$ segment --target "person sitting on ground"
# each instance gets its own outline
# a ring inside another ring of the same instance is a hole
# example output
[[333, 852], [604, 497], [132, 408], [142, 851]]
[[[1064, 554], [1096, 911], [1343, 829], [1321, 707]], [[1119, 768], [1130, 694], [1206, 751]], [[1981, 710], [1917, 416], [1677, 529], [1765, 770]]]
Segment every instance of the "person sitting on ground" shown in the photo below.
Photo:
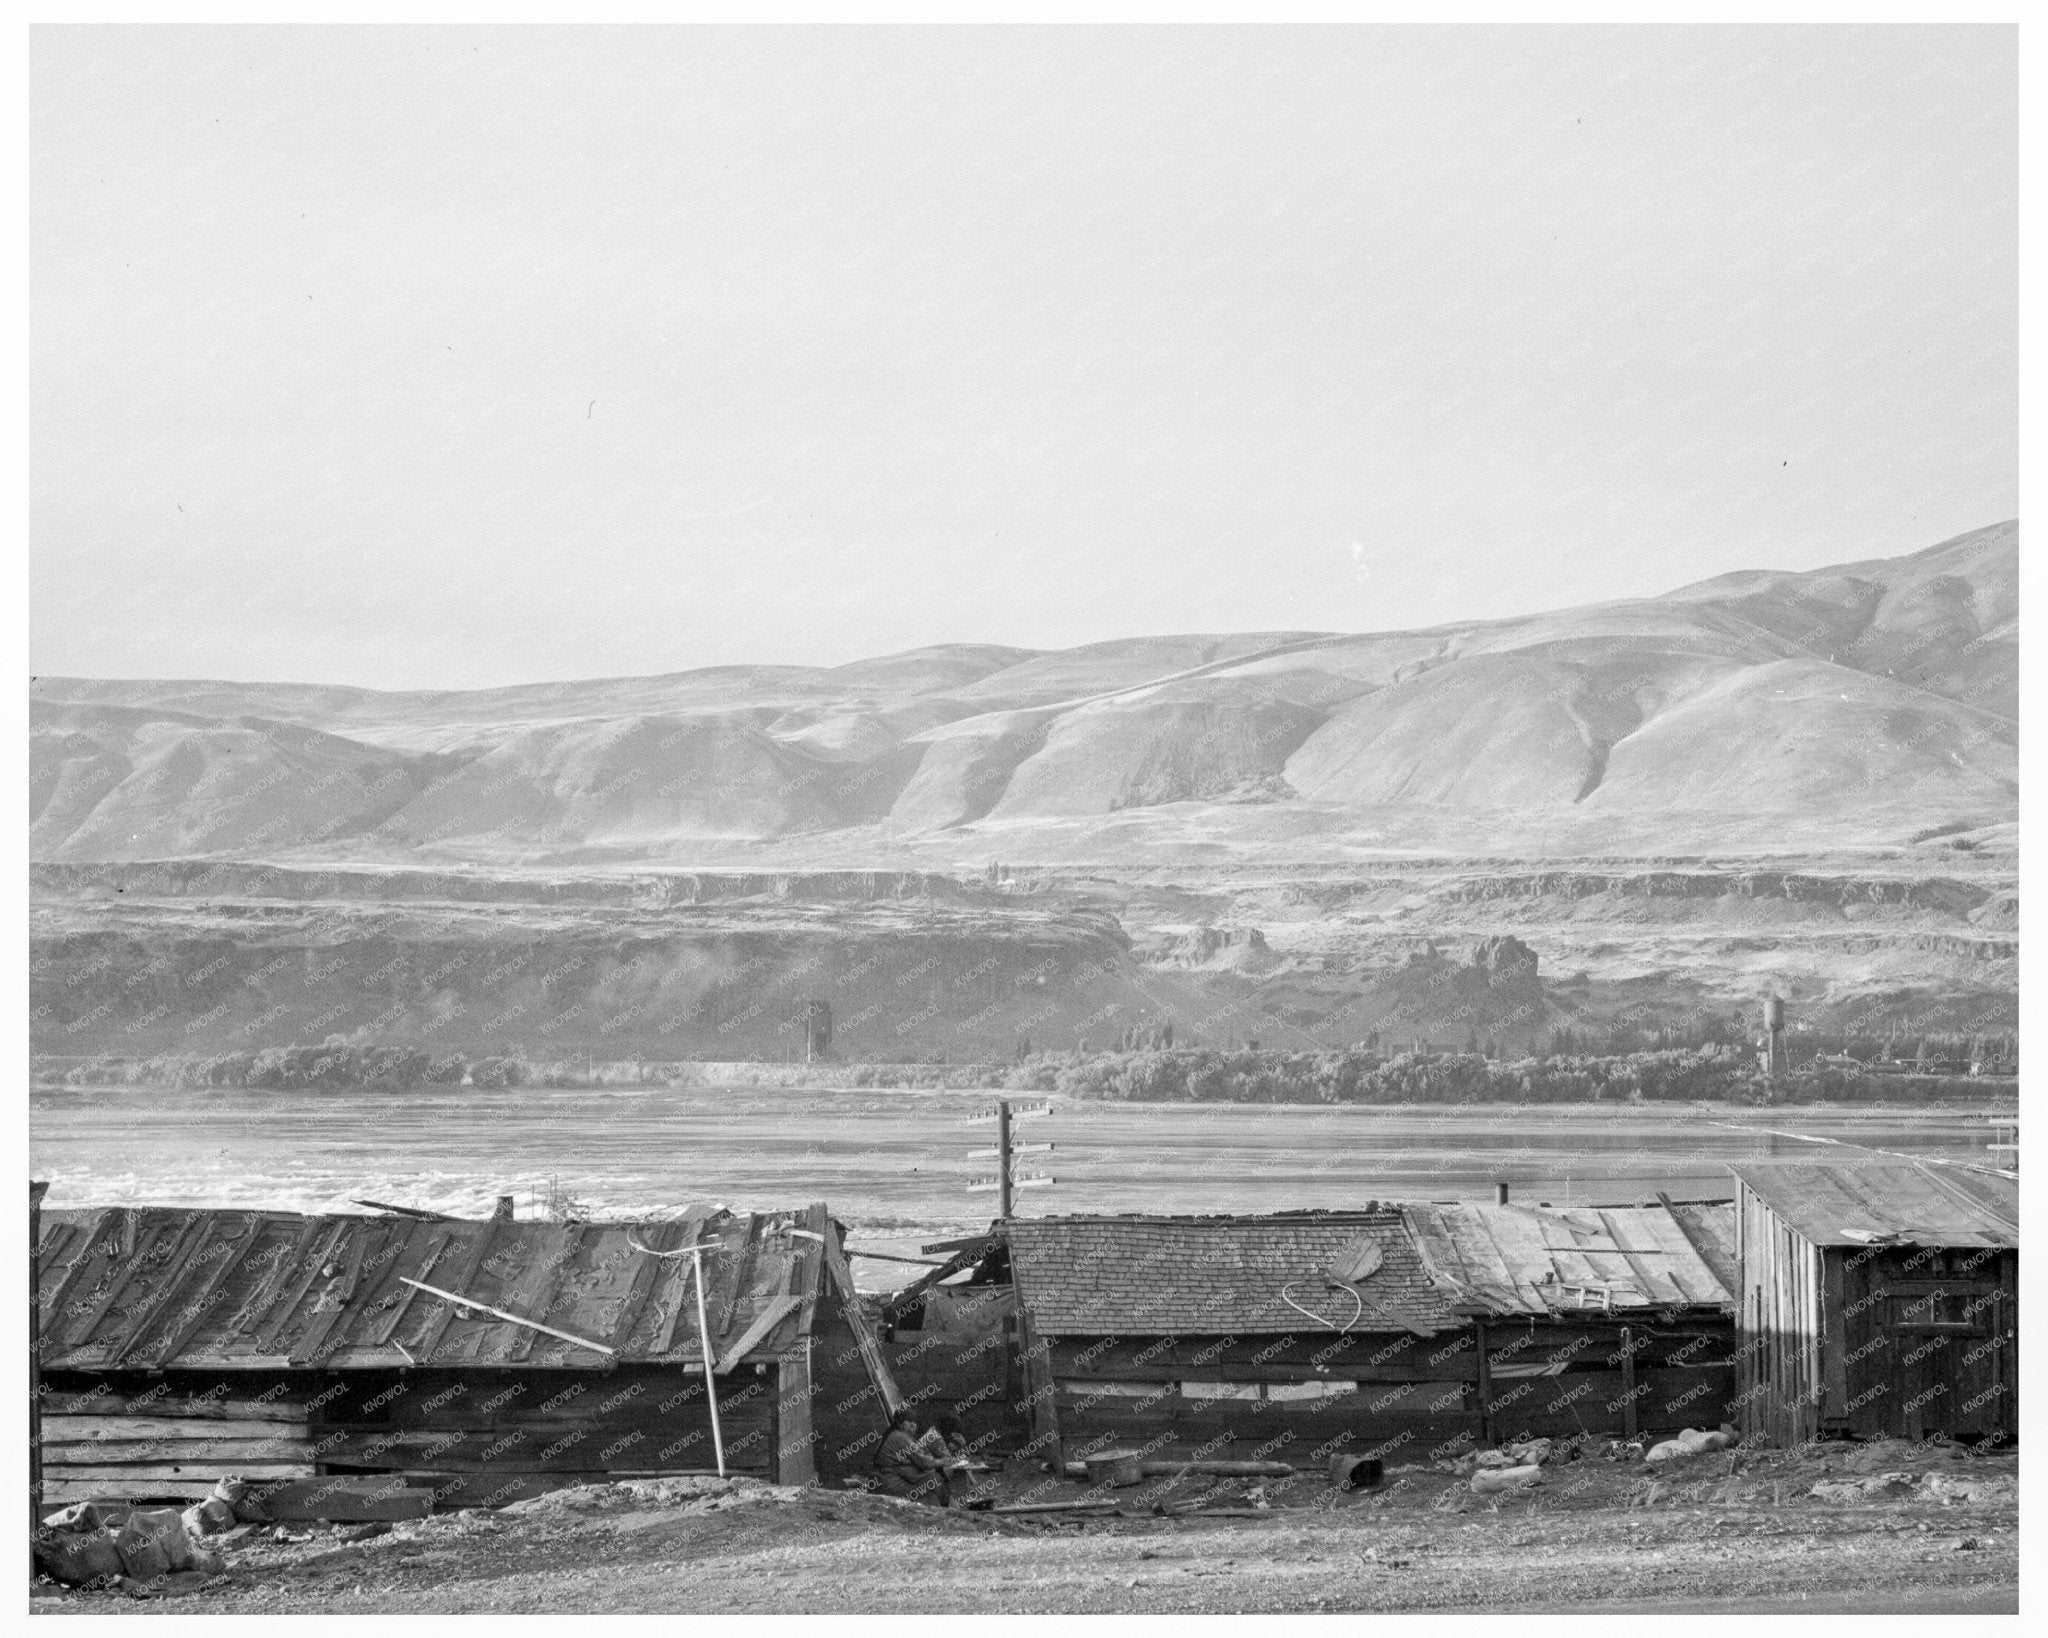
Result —
[[921, 1444], [917, 1433], [918, 1417], [914, 1411], [907, 1408], [898, 1412], [874, 1459], [874, 1471], [879, 1488], [887, 1494], [950, 1507], [950, 1488], [945, 1470], [947, 1459], [933, 1454]]

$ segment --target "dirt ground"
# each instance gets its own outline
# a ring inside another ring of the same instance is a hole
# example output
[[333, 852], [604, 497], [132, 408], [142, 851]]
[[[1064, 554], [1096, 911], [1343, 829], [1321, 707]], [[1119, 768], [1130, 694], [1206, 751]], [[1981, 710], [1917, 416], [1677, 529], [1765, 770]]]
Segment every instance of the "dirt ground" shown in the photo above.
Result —
[[1276, 1488], [1232, 1480], [1211, 1498], [1250, 1516], [1157, 1517], [1153, 1504], [1193, 1495], [1190, 1485], [1104, 1490], [1015, 1471], [994, 1482], [999, 1501], [1032, 1492], [1046, 1499], [1115, 1501], [1126, 1516], [1016, 1515], [940, 1509], [858, 1493], [781, 1489], [751, 1480], [679, 1479], [568, 1491], [498, 1513], [463, 1512], [399, 1526], [264, 1526], [223, 1546], [229, 1572], [197, 1594], [170, 1601], [36, 1584], [35, 1613], [754, 1613], [901, 1612], [1110, 1613], [1524, 1610], [1532, 1612], [2009, 1612], [2017, 1610], [2017, 1456], [1884, 1442], [1799, 1453], [1715, 1451], [1655, 1469], [1590, 1457], [1546, 1469], [1542, 1486], [1500, 1501], [1474, 1496], [1464, 1477], [1430, 1468], [1395, 1470], [1377, 1492], [1338, 1495], [1314, 1477]]

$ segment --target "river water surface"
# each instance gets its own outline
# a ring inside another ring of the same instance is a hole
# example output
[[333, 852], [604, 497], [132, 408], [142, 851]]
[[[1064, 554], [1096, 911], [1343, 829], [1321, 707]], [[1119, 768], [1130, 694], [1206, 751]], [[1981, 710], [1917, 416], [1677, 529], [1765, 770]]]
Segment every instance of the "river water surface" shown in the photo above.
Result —
[[[38, 1088], [31, 1093], [31, 1160], [53, 1208], [105, 1204], [185, 1204], [340, 1212], [365, 1199], [481, 1216], [506, 1192], [524, 1217], [557, 1192], [598, 1213], [663, 1213], [697, 1201], [767, 1209], [822, 1199], [875, 1250], [912, 1250], [920, 1240], [981, 1228], [994, 1213], [995, 1195], [968, 1187], [992, 1171], [993, 1122], [970, 1118], [991, 1105], [989, 1093], [764, 1088], [430, 1089], [410, 1093]], [[1023, 1094], [1015, 1102], [1052, 1106], [1049, 1116], [1016, 1121], [1017, 1140], [1056, 1145], [1019, 1163], [1057, 1182], [1018, 1192], [1020, 1212], [1247, 1212], [1355, 1205], [1373, 1199], [1486, 1199], [1500, 1179], [1518, 1200], [1580, 1204], [1729, 1196], [1729, 1163], [1856, 1162], [1885, 1151], [1986, 1163], [1987, 1110], [1741, 1110], [1691, 1106], [1391, 1108], [1099, 1103]], [[886, 1273], [867, 1264], [863, 1285]]]

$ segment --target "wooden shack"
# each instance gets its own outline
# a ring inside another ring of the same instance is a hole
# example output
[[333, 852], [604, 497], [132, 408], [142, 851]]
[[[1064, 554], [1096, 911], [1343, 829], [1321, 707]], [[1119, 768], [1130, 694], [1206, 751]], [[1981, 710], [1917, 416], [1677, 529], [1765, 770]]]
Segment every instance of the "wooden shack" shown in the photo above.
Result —
[[[700, 1206], [666, 1219], [631, 1222], [462, 1221], [161, 1208], [45, 1211], [41, 1219], [38, 1298], [46, 1500], [198, 1497], [227, 1473], [270, 1484], [374, 1477], [433, 1492], [442, 1504], [497, 1504], [571, 1483], [714, 1470], [721, 1444], [727, 1469], [802, 1484], [815, 1476], [811, 1351], [814, 1332], [865, 1331], [846, 1271], [840, 1228], [819, 1203], [797, 1211], [741, 1214]], [[714, 1435], [700, 1326], [708, 1334], [718, 1427]], [[870, 1418], [892, 1402], [893, 1384], [871, 1396]]]
[[2017, 1436], [2018, 1192], [2016, 1179], [1984, 1170], [1889, 1159], [1854, 1165], [1760, 1165], [1736, 1167], [1741, 1422], [1746, 1439], [1786, 1447], [1830, 1435], [2009, 1439]]
[[1426, 1460], [1528, 1434], [1600, 1434], [1718, 1422], [1732, 1391], [1732, 1267], [1726, 1205], [1573, 1212], [1514, 1206], [1409, 1206], [1375, 1203], [1359, 1210], [1230, 1217], [1073, 1217], [1013, 1220], [999, 1226], [1013, 1273], [1034, 1442], [1070, 1460], [1114, 1445], [1174, 1457], [1223, 1454], [1316, 1467], [1338, 1452]]

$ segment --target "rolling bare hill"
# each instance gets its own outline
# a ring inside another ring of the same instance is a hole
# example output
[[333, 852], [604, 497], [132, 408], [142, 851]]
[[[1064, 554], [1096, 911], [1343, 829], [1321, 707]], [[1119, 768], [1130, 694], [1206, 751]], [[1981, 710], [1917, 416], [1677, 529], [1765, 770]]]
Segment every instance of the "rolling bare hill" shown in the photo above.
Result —
[[1560, 853], [1898, 842], [1926, 826], [2003, 826], [2016, 816], [2017, 524], [2004, 522], [1912, 554], [1801, 573], [1739, 572], [1656, 597], [1413, 632], [1143, 637], [1055, 652], [954, 644], [832, 668], [740, 667], [470, 692], [392, 693], [320, 685], [39, 678], [32, 684], [32, 855], [80, 863], [173, 857], [478, 862], [686, 862], [749, 853], [780, 862], [1045, 857], [1112, 859], [1165, 852], [1248, 857], [1448, 848]]

